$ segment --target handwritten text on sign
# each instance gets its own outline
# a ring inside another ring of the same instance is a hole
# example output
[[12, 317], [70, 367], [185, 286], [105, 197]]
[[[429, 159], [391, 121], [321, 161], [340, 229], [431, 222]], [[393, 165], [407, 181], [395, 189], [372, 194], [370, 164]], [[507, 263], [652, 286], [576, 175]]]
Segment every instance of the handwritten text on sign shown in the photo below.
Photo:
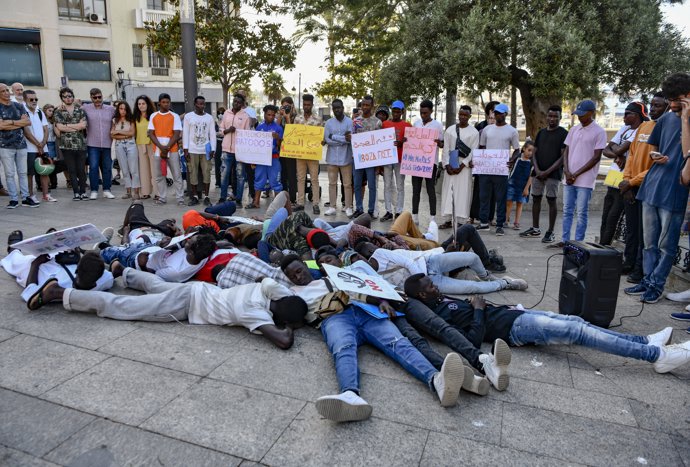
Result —
[[85, 244], [92, 244], [107, 240], [93, 224], [85, 224], [79, 226], [73, 227], [26, 239], [21, 242], [14, 244], [13, 247], [18, 249], [25, 254], [37, 256], [43, 254], [49, 254], [72, 249]]
[[265, 132], [246, 130], [237, 130], [236, 133], [235, 153], [238, 161], [251, 164], [270, 166], [272, 162], [272, 154], [273, 138], [271, 132]]
[[438, 129], [409, 127], [405, 129], [405, 136], [408, 140], [403, 144], [403, 149], [400, 170], [401, 174], [427, 178], [431, 178], [433, 174], [433, 168], [436, 162], [437, 154], [437, 144], [435, 140], [439, 138]]
[[498, 175], [509, 176], [509, 170], [507, 164], [510, 157], [510, 150], [500, 150], [474, 149], [472, 158], [474, 166], [472, 170], [472, 175]]
[[321, 160], [323, 153], [322, 142], [324, 138], [324, 128], [320, 126], [289, 124], [285, 126], [284, 137], [281, 146], [281, 151], [280, 156], [290, 158], [314, 160]]
[[391, 284], [379, 276], [372, 276], [348, 269], [344, 269], [326, 264], [322, 265], [334, 287], [342, 291], [351, 292], [368, 295], [391, 300], [401, 301], [402, 299]]
[[351, 137], [351, 141], [355, 166], [356, 169], [360, 169], [397, 163], [397, 149], [394, 144], [396, 137], [394, 127], [384, 129], [354, 134]]

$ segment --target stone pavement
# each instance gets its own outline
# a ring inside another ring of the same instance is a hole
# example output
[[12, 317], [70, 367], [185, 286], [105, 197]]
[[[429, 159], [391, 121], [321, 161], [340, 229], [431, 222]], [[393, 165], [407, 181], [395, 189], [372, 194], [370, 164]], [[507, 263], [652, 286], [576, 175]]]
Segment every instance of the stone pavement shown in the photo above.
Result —
[[[462, 393], [457, 407], [444, 410], [429, 390], [380, 353], [368, 346], [360, 348], [362, 394], [374, 407], [373, 416], [366, 422], [336, 425], [319, 417], [313, 404], [317, 397], [338, 391], [332, 361], [319, 332], [309, 328], [298, 329], [294, 347], [286, 352], [276, 349], [265, 340], [239, 328], [111, 321], [86, 314], [68, 313], [57, 304], [30, 314], [20, 299], [17, 284], [4, 271], [0, 273], [0, 465], [138, 466], [143, 465], [265, 465], [288, 466], [321, 465], [639, 465], [690, 466], [690, 365], [666, 375], [657, 375], [649, 364], [572, 346], [514, 348], [510, 387], [503, 394], [492, 390], [486, 398]], [[531, 288], [526, 292], [501, 292], [486, 297], [495, 302], [533, 305], [540, 299], [547, 271], [546, 294], [538, 309], [556, 310], [562, 258], [545, 259], [556, 250], [545, 249], [538, 239], [521, 239], [511, 229], [501, 239], [488, 232], [481, 233], [489, 247], [499, 247], [511, 276], [526, 278]], [[0, 211], [0, 246], [13, 228], [22, 228], [27, 236], [43, 233], [49, 226], [64, 227], [91, 221], [100, 228], [119, 225], [128, 202], [121, 200], [71, 202], [69, 190], [57, 189], [58, 205]], [[645, 307], [640, 317], [624, 320], [620, 331], [645, 334], [670, 326], [675, 327], [674, 343], [690, 338], [681, 324], [667, 315], [682, 308], [666, 299]], [[620, 292], [616, 317], [638, 314], [641, 304]], [[160, 207], [146, 204], [152, 220], [182, 214], [175, 205]], [[594, 212], [590, 227], [592, 240], [598, 228], [600, 213]], [[422, 210], [426, 212], [426, 195], [422, 195]], [[529, 225], [529, 211], [521, 224]]]

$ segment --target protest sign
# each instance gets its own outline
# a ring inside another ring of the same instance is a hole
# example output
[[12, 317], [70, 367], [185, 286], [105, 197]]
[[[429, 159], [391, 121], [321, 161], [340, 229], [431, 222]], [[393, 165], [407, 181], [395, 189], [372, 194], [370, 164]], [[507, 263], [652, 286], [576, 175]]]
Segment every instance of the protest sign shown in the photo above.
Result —
[[500, 150], [474, 149], [472, 158], [473, 164], [472, 175], [498, 175], [509, 176], [509, 170], [507, 164], [510, 158], [510, 150]]
[[281, 157], [311, 160], [321, 160], [323, 153], [324, 128], [320, 126], [306, 125], [288, 124], [285, 128], [283, 139], [281, 146]]
[[351, 139], [355, 169], [360, 169], [398, 163], [397, 153], [397, 149], [394, 144], [396, 136], [394, 127], [361, 133], [352, 134]]
[[326, 264], [321, 264], [328, 275], [329, 279], [335, 288], [344, 291], [368, 295], [391, 300], [402, 301], [402, 297], [396, 292], [393, 286], [384, 279], [379, 276], [372, 276], [355, 271], [343, 269]]
[[404, 129], [407, 140], [403, 145], [403, 149], [400, 170], [401, 174], [427, 178], [431, 178], [433, 174], [433, 168], [437, 160], [437, 144], [435, 140], [439, 138], [438, 130], [429, 128], [408, 127]]
[[244, 163], [268, 166], [272, 165], [272, 156], [273, 138], [271, 132], [266, 132], [247, 130], [236, 130], [235, 148], [235, 152], [237, 160]]
[[92, 224], [86, 224], [26, 239], [11, 246], [18, 249], [25, 254], [37, 256], [44, 254], [56, 253], [62, 251], [73, 249], [79, 246], [87, 244], [91, 245], [97, 243], [106, 241], [106, 239], [98, 229]]

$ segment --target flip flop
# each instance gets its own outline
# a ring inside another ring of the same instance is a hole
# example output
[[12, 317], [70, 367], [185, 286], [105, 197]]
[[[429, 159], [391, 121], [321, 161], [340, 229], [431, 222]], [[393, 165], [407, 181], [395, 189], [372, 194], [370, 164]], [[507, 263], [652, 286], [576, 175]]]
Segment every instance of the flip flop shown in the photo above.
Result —
[[437, 227], [440, 229], [451, 229], [452, 227], [452, 221], [447, 221]]
[[12, 245], [16, 243], [21, 242], [24, 238], [23, 234], [21, 230], [15, 230], [10, 233], [8, 237], [8, 243], [7, 252], [9, 253], [13, 250]]
[[37, 292], [32, 295], [27, 302], [27, 306], [29, 310], [34, 311], [38, 309], [44, 305], [49, 302], [45, 302], [43, 297], [43, 293], [49, 284], [58, 282], [57, 278], [52, 278], [47, 281], [39, 288]]
[[57, 230], [56, 228], [53, 227], [49, 228], [46, 232], [46, 234], [53, 233], [51, 232], [56, 232]]

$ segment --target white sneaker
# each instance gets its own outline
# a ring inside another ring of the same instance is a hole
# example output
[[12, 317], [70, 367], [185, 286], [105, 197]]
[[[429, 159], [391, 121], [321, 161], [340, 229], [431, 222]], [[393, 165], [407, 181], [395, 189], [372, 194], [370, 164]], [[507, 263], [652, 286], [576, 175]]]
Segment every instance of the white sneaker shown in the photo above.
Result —
[[680, 292], [670, 293], [666, 295], [666, 298], [672, 301], [681, 302], [690, 302], [690, 289], [689, 289], [682, 292]]
[[505, 280], [507, 284], [506, 286], [506, 290], [518, 290], [523, 291], [528, 289], [528, 285], [526, 281], [522, 279], [517, 279], [506, 276], [503, 276], [502, 280]]
[[437, 223], [433, 220], [432, 220], [429, 225], [427, 234], [428, 233], [431, 237], [426, 239], [432, 240], [430, 241], [438, 242], [438, 227]]
[[487, 378], [482, 376], [476, 375], [473, 369], [465, 365], [464, 379], [462, 385], [462, 389], [468, 392], [483, 396], [487, 395], [489, 391], [490, 384]]
[[325, 210], [324, 215], [327, 216], [332, 216], [336, 215], [336, 209], [332, 207], [329, 207], [329, 208]]
[[[103, 197], [109, 199], [113, 199], [116, 197], [110, 192], [112, 191], [105, 191], [104, 189], [103, 193]], [[91, 198], [94, 199], [96, 198]]]
[[656, 333], [651, 334], [647, 336], [647, 341], [648, 339], [647, 345], [651, 345], [656, 346], [660, 348], [665, 345], [669, 342], [672, 335], [673, 329], [672, 327], [667, 327]]
[[441, 406], [446, 407], [452, 406], [456, 404], [465, 376], [465, 368], [459, 355], [451, 352], [446, 357], [439, 373], [436, 374], [433, 379], [433, 385], [439, 398]]
[[345, 211], [346, 216], [349, 218], [351, 218], [353, 216], [353, 212], [354, 213], [352, 208], [346, 208]]
[[30, 199], [35, 202], [35, 203], [40, 204], [40, 201], [36, 195], [35, 194], [31, 196], [30, 195]]
[[337, 395], [324, 396], [317, 399], [316, 406], [318, 413], [326, 419], [338, 422], [355, 421], [361, 421], [369, 418], [372, 412], [372, 407], [362, 398], [352, 391], [347, 391]]
[[419, 223], [418, 214], [412, 214], [412, 217], [414, 224], [418, 225]]
[[90, 196], [89, 194], [89, 199], [92, 200], [96, 200], [98, 197], [98, 192], [91, 191]]
[[48, 194], [42, 197], [43, 202], [44, 201], [49, 202], [57, 202], [58, 200], [53, 197], [49, 194]]
[[660, 348], [660, 354], [658, 359], [653, 364], [654, 370], [658, 373], [666, 373], [671, 371], [678, 367], [690, 362], [690, 349], [686, 348], [683, 344], [679, 345], [664, 346]]
[[500, 339], [495, 340], [492, 354], [481, 354], [478, 359], [483, 365], [483, 369], [486, 376], [493, 386], [499, 391], [504, 391], [509, 385], [509, 378], [508, 369], [511, 359], [511, 352], [506, 342]]

